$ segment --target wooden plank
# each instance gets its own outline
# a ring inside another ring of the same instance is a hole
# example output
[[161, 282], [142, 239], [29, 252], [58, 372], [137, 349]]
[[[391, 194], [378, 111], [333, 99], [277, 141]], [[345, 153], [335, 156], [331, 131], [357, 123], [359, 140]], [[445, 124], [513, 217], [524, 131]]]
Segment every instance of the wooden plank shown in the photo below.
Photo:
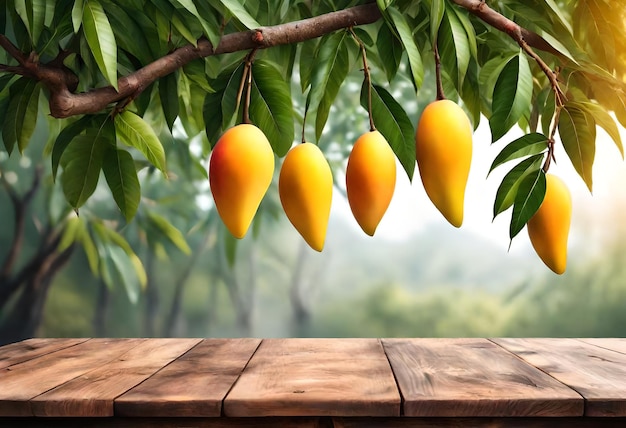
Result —
[[243, 370], [260, 343], [261, 339], [207, 339], [144, 382], [115, 400], [115, 416], [148, 416], [208, 417], [220, 416], [222, 411], [222, 401]]
[[492, 418], [485, 417], [477, 418], [415, 418], [403, 417], [401, 418], [333, 418], [334, 428], [377, 428], [381, 427], [394, 428], [498, 428], [506, 427], [511, 428], [622, 428], [626, 426], [626, 418], [593, 418], [579, 417], [575, 418], [563, 417], [540, 417]]
[[375, 339], [265, 339], [224, 401], [224, 412], [226, 416], [395, 416], [400, 413], [400, 397], [389, 364], [379, 341]]
[[626, 355], [618, 352], [605, 349], [574, 339], [538, 339], [494, 339], [494, 341], [517, 355], [521, 358], [577, 391], [585, 398], [585, 416], [626, 416]]
[[0, 347], [0, 369], [32, 359], [66, 348], [85, 342], [87, 338], [81, 339], [29, 339]]
[[149, 339], [132, 348], [116, 359], [111, 361], [68, 382], [32, 399], [32, 411], [35, 416], [48, 416], [61, 417], [65, 416], [80, 417], [101, 417], [114, 415], [114, 399], [146, 379], [200, 342], [200, 339]]
[[102, 339], [91, 339], [80, 344], [18, 364], [0, 370], [0, 416], [28, 416], [32, 415], [31, 405], [29, 400], [72, 379], [96, 368], [118, 357], [143, 341], [142, 339], [122, 339], [118, 340]]
[[626, 338], [586, 338], [584, 339], [578, 339], [584, 342], [607, 349], [625, 354], [626, 354]]
[[29, 418], [16, 418], [10, 419], [0, 418], [0, 427], [5, 428], [135, 428], [179, 428], [183, 427], [204, 428], [332, 428], [332, 421], [328, 418], [306, 417], [241, 418], [218, 418], [214, 417], [204, 418], [120, 418], [116, 417], [108, 418]]
[[583, 414], [583, 400], [578, 394], [486, 339], [384, 339], [383, 344], [404, 399], [404, 416], [459, 417], [483, 417], [494, 416], [511, 417], [534, 416], [578, 416]]

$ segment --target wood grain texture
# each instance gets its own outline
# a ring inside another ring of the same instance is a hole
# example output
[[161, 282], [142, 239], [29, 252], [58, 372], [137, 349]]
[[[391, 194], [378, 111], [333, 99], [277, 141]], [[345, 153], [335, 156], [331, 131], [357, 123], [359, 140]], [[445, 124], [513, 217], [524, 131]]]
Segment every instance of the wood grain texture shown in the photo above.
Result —
[[626, 338], [589, 338], [587, 339], [578, 339], [584, 342], [607, 349], [625, 354], [626, 354]]
[[626, 426], [626, 419], [620, 418], [585, 418], [581, 417], [575, 418], [562, 417], [557, 418], [549, 417], [535, 417], [529, 418], [523, 417], [507, 418], [418, 418], [400, 417], [402, 418], [333, 418], [334, 428], [378, 428], [382, 427], [393, 428], [518, 428], [622, 428]]
[[52, 416], [56, 417], [67, 416], [77, 417], [82, 416], [101, 417], [114, 415], [114, 399], [146, 379], [200, 342], [200, 339], [151, 339], [140, 343], [117, 358], [68, 382], [32, 399], [32, 411], [35, 416]]
[[144, 382], [115, 400], [115, 415], [139, 417], [144, 416], [213, 417], [220, 416], [222, 411], [222, 401], [243, 370], [260, 343], [261, 339], [207, 339]]
[[391, 369], [379, 341], [375, 339], [266, 339], [261, 344], [237, 382], [224, 401], [224, 414], [230, 416], [395, 416], [400, 414], [400, 398]]
[[554, 339], [538, 338], [536, 339], [493, 339], [496, 343], [516, 354], [529, 363], [549, 374], [561, 382], [580, 393], [585, 399], [585, 416], [626, 416], [626, 355], [619, 352], [609, 350], [574, 339]]
[[332, 428], [332, 421], [328, 418], [302, 417], [240, 418], [217, 418], [213, 417], [207, 418], [120, 418], [116, 417], [112, 418], [30, 418], [0, 419], [0, 427], [5, 428], [128, 428]]
[[76, 345], [80, 343], [85, 342], [87, 338], [81, 339], [29, 339], [0, 347], [0, 369], [39, 357], [43, 355]]
[[578, 394], [486, 339], [384, 339], [382, 342], [394, 372], [404, 400], [404, 416], [461, 417], [472, 416], [476, 417], [499, 416], [519, 417], [526, 416], [578, 416], [583, 414], [583, 400]]
[[0, 370], [0, 416], [28, 416], [32, 415], [30, 400], [43, 393], [113, 360], [145, 340], [139, 339], [91, 339], [77, 345], [18, 364]]

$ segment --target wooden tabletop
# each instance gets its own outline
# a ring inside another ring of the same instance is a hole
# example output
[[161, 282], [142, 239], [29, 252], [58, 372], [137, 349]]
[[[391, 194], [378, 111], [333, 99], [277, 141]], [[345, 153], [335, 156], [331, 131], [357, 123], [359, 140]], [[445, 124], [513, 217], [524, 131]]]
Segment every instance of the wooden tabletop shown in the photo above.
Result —
[[389, 426], [405, 427], [512, 426], [626, 426], [626, 339], [245, 339], [32, 339], [0, 347], [0, 426], [108, 426], [325, 426], [346, 427]]

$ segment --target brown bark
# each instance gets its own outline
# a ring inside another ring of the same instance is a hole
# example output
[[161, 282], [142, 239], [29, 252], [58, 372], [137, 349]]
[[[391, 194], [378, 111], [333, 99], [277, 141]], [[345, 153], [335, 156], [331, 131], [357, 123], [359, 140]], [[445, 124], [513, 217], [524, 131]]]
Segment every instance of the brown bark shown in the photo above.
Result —
[[[0, 65], [0, 69], [31, 77], [42, 82], [51, 91], [49, 100], [51, 115], [58, 118], [100, 112], [108, 105], [137, 95], [156, 80], [175, 71], [191, 61], [198, 58], [239, 51], [267, 48], [278, 45], [297, 43], [324, 35], [345, 28], [372, 23], [380, 19], [381, 15], [375, 3], [369, 3], [303, 20], [241, 32], [229, 34], [222, 37], [218, 46], [214, 48], [209, 41], [203, 38], [198, 41], [197, 46], [189, 45], [182, 47], [134, 72], [119, 79], [117, 92], [112, 86], [95, 89], [84, 93], [73, 93], [77, 83], [77, 77], [59, 61], [55, 60], [47, 64], [39, 63], [37, 56], [32, 54], [28, 56], [19, 51], [4, 35], [0, 35], [0, 45], [19, 62], [19, 66]], [[455, 4], [466, 9], [491, 26], [510, 35], [532, 56], [532, 47], [559, 55], [545, 40], [535, 33], [521, 27], [487, 6], [484, 0], [452, 0]], [[541, 64], [540, 59], [534, 56], [544, 72], [548, 73], [551, 79], [552, 72]]]

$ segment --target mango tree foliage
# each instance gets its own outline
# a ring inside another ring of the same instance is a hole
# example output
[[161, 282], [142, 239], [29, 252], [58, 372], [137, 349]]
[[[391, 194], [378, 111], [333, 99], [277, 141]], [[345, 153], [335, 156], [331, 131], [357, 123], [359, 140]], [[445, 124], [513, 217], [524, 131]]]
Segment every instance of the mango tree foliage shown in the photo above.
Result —
[[[180, 127], [191, 141], [202, 141], [202, 150], [185, 151], [195, 168], [205, 163], [214, 143], [225, 130], [242, 120], [242, 86], [247, 62], [251, 63], [249, 117], [269, 138], [276, 156], [283, 157], [299, 136], [302, 115], [307, 117], [306, 139], [328, 148], [325, 129], [339, 90], [351, 76], [363, 68], [363, 51], [373, 78], [371, 112], [409, 178], [413, 178], [415, 163], [414, 133], [417, 120], [392, 96], [401, 81], [409, 80], [416, 95], [436, 83], [427, 76], [438, 75], [439, 94], [461, 104], [477, 128], [480, 120], [489, 120], [493, 143], [500, 141], [512, 127], [520, 126], [527, 135], [508, 143], [492, 164], [492, 169], [507, 163], [509, 170], [495, 195], [494, 216], [512, 207], [511, 239], [522, 229], [544, 197], [546, 172], [554, 158], [554, 144], [561, 144], [576, 170], [591, 191], [597, 125], [606, 130], [624, 155], [615, 119], [626, 126], [626, 39], [624, 35], [625, 8], [622, 2], [603, 0], [504, 0], [487, 2], [479, 0], [293, 0], [56, 0], [6, 0], [0, 8], [0, 119], [3, 151], [24, 153], [39, 121], [47, 121], [52, 142], [50, 161], [69, 204], [77, 212], [92, 197], [102, 174], [121, 213], [130, 222], [140, 206], [142, 193], [137, 175], [142, 168], [155, 168], [167, 176], [173, 128]], [[533, 209], [518, 204], [533, 197]], [[365, 109], [371, 108], [364, 94], [360, 101]], [[166, 228], [163, 222], [150, 219], [157, 228]], [[353, 142], [346, 140], [340, 143], [347, 149]]]

